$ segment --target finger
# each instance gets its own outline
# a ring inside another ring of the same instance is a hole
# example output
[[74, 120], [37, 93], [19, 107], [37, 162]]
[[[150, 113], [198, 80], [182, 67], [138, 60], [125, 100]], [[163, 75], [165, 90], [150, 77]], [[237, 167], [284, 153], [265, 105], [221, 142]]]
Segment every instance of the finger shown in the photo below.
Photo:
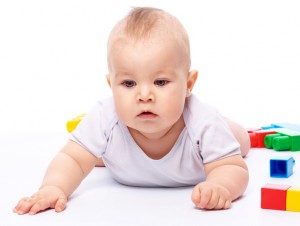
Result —
[[200, 191], [200, 201], [197, 207], [201, 208], [202, 209], [206, 208], [211, 199], [212, 194], [212, 190], [210, 189], [204, 189]]
[[196, 207], [199, 203], [200, 201], [200, 186], [198, 185], [196, 186], [195, 186], [192, 192], [192, 196], [191, 197], [192, 201]]
[[225, 202], [224, 209], [228, 209], [231, 208], [232, 201], [230, 200], [228, 200]]
[[225, 200], [224, 198], [220, 197], [215, 207], [213, 208], [216, 209], [225, 209], [226, 198]]
[[215, 209], [215, 208], [218, 204], [220, 197], [219, 193], [215, 191], [211, 190], [211, 194], [210, 199], [204, 208], [207, 209]]
[[22, 199], [18, 201], [17, 205], [14, 207], [13, 212], [17, 213], [19, 210], [21, 206], [21, 201], [25, 198], [22, 198]]
[[13, 207], [13, 212], [16, 213], [18, 213], [19, 209], [20, 211], [21, 203], [20, 205], [21, 201], [20, 200], [14, 208]]
[[16, 213], [21, 215], [26, 213], [30, 210], [32, 206], [36, 201], [37, 200], [28, 197], [24, 197], [26, 198], [23, 198], [19, 201], [17, 205], [14, 209], [14, 213], [15, 211]]
[[57, 201], [55, 205], [55, 210], [56, 212], [60, 212], [64, 210], [66, 208], [67, 200], [65, 197], [60, 197]]
[[49, 208], [50, 206], [50, 202], [44, 199], [41, 199], [35, 203], [31, 208], [29, 211], [29, 214], [32, 215], [33, 215], [41, 211]]

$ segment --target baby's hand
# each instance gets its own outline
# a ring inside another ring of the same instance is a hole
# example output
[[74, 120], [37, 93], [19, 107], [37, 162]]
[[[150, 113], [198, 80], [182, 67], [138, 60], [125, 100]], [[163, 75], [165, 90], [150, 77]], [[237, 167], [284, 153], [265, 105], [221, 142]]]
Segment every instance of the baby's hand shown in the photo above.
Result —
[[33, 215], [43, 210], [45, 210], [49, 208], [54, 208], [56, 212], [60, 212], [64, 210], [66, 206], [67, 201], [67, 197], [66, 196], [62, 190], [55, 186], [45, 186], [32, 196], [30, 197], [25, 197], [20, 200], [17, 205], [12, 211], [20, 215], [28, 213], [31, 215]]
[[226, 209], [230, 208], [232, 200], [229, 191], [224, 187], [214, 183], [210, 182], [202, 182], [195, 186], [192, 193], [192, 200], [196, 207], [202, 209]]

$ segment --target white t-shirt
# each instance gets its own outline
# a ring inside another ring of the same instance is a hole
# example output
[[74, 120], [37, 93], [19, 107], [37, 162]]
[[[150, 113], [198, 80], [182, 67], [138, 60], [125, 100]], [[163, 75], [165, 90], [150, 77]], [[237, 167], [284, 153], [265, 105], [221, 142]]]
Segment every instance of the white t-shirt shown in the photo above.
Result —
[[185, 126], [178, 139], [168, 154], [158, 160], [154, 160], [147, 156], [135, 142], [128, 129], [119, 119], [115, 111], [113, 97], [99, 102], [83, 119], [71, 135], [70, 139], [76, 142], [97, 157], [102, 157], [107, 168], [110, 172], [115, 180], [123, 184], [134, 186], [165, 187], [174, 187], [195, 185], [206, 179], [206, 175], [204, 171], [204, 164], [229, 156], [240, 154], [240, 146], [227, 124], [217, 110], [201, 102], [192, 94], [186, 101], [183, 115]]

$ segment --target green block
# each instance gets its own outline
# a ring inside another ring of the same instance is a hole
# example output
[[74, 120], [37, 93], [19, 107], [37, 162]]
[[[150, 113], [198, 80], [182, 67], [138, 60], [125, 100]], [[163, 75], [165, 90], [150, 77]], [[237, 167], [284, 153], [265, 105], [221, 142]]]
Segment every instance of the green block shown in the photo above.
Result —
[[276, 134], [267, 135], [264, 140], [266, 148], [272, 148], [277, 151], [288, 151], [286, 150], [295, 151], [300, 151], [300, 131], [296, 131], [284, 128], [277, 128], [279, 129], [275, 129], [276, 133]]

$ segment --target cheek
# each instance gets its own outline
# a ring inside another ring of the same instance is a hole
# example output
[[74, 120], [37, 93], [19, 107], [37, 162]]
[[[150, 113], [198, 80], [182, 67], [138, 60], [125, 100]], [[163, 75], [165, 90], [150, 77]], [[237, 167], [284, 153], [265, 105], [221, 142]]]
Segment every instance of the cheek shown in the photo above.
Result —
[[165, 98], [164, 103], [161, 104], [161, 106], [167, 117], [168, 117], [173, 120], [177, 120], [181, 115], [183, 111], [185, 101], [185, 97], [184, 95], [180, 95], [176, 94], [178, 95], [171, 95]]
[[116, 112], [122, 122], [126, 121], [127, 119], [131, 114], [129, 114], [131, 108], [130, 99], [128, 96], [124, 95], [121, 93], [117, 92], [113, 92], [114, 100], [115, 104]]

